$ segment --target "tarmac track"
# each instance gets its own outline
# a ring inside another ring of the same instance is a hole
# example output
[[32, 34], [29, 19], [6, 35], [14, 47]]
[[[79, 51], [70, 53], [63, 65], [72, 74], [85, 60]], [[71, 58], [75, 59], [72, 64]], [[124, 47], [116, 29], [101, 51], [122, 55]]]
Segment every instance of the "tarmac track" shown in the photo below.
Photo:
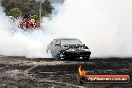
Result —
[[61, 61], [53, 60], [52, 58], [48, 59], [44, 58], [31, 58], [8, 56], [1, 56], [0, 59], [0, 88], [132, 88], [132, 83], [126, 84], [95, 84], [87, 83], [83, 85], [81, 85], [79, 84], [77, 79], [76, 76], [78, 73], [78, 68], [81, 64], [87, 72], [87, 73], [92, 74], [127, 74], [131, 75], [132, 73], [132, 59], [130, 58], [109, 58], [105, 59], [99, 58], [90, 59], [89, 61], [77, 60], [65, 60]]

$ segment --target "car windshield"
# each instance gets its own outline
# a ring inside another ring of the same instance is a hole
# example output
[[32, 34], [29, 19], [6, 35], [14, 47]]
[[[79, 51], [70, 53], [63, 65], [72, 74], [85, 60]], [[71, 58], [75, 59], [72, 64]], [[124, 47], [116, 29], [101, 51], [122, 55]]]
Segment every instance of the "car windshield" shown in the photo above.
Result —
[[64, 39], [62, 40], [61, 41], [61, 45], [65, 45], [74, 44], [82, 44], [82, 42], [80, 40], [76, 39]]

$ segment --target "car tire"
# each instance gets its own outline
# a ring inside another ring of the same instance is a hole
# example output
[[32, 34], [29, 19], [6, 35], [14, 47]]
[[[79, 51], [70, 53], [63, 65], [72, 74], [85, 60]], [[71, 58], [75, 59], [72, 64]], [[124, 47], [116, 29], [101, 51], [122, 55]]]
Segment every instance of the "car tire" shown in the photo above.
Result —
[[60, 53], [59, 56], [60, 60], [64, 60], [66, 58], [60, 56], [64, 54]]
[[65, 58], [60, 57], [61, 54], [57, 54], [55, 57], [56, 60], [64, 60]]

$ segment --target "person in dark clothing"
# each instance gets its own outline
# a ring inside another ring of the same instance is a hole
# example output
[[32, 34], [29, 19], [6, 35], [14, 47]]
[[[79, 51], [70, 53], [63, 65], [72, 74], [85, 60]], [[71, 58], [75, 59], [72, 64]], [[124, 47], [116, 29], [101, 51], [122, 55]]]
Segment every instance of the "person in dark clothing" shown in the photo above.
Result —
[[28, 13], [25, 13], [24, 17], [22, 18], [24, 19], [28, 19], [29, 17]]
[[25, 27], [28, 28], [29, 28], [29, 24], [28, 20], [29, 22], [29, 17], [28, 13], [25, 13], [24, 18], [23, 16], [23, 20], [24, 20], [26, 24]]

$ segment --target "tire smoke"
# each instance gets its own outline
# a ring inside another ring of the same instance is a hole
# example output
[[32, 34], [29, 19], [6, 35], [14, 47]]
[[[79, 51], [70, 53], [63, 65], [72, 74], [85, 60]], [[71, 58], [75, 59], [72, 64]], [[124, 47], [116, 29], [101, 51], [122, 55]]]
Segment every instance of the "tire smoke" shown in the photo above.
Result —
[[44, 28], [44, 30], [38, 30], [27, 32], [18, 29], [15, 25], [11, 24], [11, 20], [6, 16], [5, 15], [2, 8], [0, 8], [0, 20], [1, 18], [0, 25], [0, 55], [15, 56], [37, 57], [52, 57], [46, 53], [46, 48], [48, 43], [49, 44], [54, 38], [67, 37], [78, 38], [85, 44], [89, 47], [92, 53], [92, 57], [131, 57], [132, 55], [132, 34], [131, 36], [132, 30], [132, 1], [130, 0], [65, 0], [65, 1], [62, 6], [55, 5], [55, 8], [57, 8], [57, 12], [55, 11], [51, 18], [44, 18], [42, 24]]
[[47, 54], [46, 50], [47, 44], [51, 42], [51, 40], [50, 40], [52, 36], [47, 31], [43, 30], [37, 29], [33, 31], [32, 32], [32, 28], [31, 31], [25, 31], [21, 29], [20, 29], [15, 25], [18, 23], [14, 24], [10, 18], [9, 20], [9, 16], [8, 18], [3, 11], [3, 9], [4, 8], [0, 7], [0, 20], [1, 18], [0, 25], [0, 55], [13, 56], [25, 56], [29, 58], [44, 58], [51, 57], [51, 55]]
[[53, 33], [55, 33], [54, 35], [58, 34], [61, 37], [73, 37], [78, 38], [90, 48], [92, 53], [92, 57], [131, 57], [132, 55], [132, 34], [131, 36], [132, 30], [132, 1], [130, 0], [65, 0], [64, 4], [63, 5], [59, 10], [59, 12], [57, 15], [53, 16], [53, 19], [48, 22], [47, 26], [47, 30], [54, 31]]

